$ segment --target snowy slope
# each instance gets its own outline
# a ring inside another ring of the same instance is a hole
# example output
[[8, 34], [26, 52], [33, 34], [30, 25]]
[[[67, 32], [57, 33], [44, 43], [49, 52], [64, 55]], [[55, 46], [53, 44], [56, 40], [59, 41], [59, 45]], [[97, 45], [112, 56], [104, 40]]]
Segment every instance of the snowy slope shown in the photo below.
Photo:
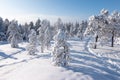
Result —
[[[69, 66], [65, 67], [67, 68], [53, 66], [51, 63], [51, 58], [50, 53], [53, 51], [46, 51], [46, 53], [37, 53], [38, 55], [33, 56], [27, 55], [27, 53], [25, 50], [25, 45], [26, 47], [27, 43], [20, 44], [20, 48], [19, 49], [15, 49], [11, 48], [9, 44], [4, 44], [0, 45], [0, 80], [120, 80], [120, 71], [119, 66], [115, 66], [109, 62], [104, 60], [99, 56], [92, 52], [95, 50], [90, 49], [88, 46], [89, 42], [88, 40], [82, 41], [80, 41], [76, 39], [72, 39], [68, 41], [70, 43], [71, 55], [71, 60]], [[118, 55], [119, 59], [118, 57], [115, 62], [116, 64], [120, 62], [120, 61], [118, 61], [120, 58]], [[101, 52], [101, 49], [100, 51], [97, 52]], [[107, 55], [106, 56], [107, 58]]]

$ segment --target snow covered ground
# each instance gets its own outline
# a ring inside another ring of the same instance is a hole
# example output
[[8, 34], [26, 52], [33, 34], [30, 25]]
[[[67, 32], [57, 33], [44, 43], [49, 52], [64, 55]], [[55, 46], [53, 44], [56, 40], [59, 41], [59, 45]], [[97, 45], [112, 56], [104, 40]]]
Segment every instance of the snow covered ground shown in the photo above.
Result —
[[70, 50], [71, 58], [69, 66], [65, 67], [59, 67], [53, 66], [51, 62], [51, 58], [50, 54], [52, 51], [53, 50], [47, 51], [44, 53], [38, 53], [35, 56], [27, 55], [27, 50], [26, 52], [25, 48], [27, 44], [28, 43], [24, 43], [20, 44], [20, 48], [11, 48], [9, 44], [1, 44], [0, 42], [0, 80], [120, 80], [120, 47], [111, 48], [109, 47], [100, 47], [97, 49], [96, 50], [89, 48], [88, 43], [89, 45], [89, 40], [80, 41], [76, 39], [72, 39], [68, 41], [70, 44]]

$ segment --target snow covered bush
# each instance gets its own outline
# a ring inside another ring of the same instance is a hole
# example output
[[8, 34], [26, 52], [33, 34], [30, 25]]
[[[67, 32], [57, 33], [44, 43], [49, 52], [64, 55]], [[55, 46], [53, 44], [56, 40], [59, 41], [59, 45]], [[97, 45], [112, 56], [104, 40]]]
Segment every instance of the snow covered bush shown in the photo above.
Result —
[[37, 50], [37, 38], [36, 31], [33, 29], [31, 29], [31, 31], [28, 37], [29, 37], [29, 43], [27, 47], [28, 54], [33, 55], [35, 55], [35, 53]]
[[60, 28], [58, 32], [54, 37], [55, 43], [54, 50], [52, 56], [52, 60], [54, 65], [59, 66], [67, 66], [69, 61], [69, 49], [68, 45], [66, 41], [66, 36], [64, 32], [65, 31], [61, 29]]
[[14, 21], [14, 19], [8, 27], [7, 33], [9, 36], [8, 38], [8, 42], [10, 42], [12, 48], [17, 48], [18, 47], [18, 43], [22, 41], [22, 36], [19, 32], [17, 28], [18, 26], [18, 25], [17, 21]]

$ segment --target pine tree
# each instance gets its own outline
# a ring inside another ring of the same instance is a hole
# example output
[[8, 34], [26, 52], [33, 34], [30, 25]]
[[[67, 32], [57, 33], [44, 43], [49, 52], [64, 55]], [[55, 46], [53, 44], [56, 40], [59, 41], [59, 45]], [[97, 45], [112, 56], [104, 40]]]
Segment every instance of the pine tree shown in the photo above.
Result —
[[50, 46], [50, 42], [52, 38], [50, 26], [50, 22], [47, 20], [46, 19], [46, 24], [47, 24], [45, 32], [44, 36], [45, 34], [45, 47], [48, 49]]
[[82, 40], [84, 35], [84, 33], [86, 29], [88, 24], [87, 25], [87, 21], [83, 21], [79, 24], [75, 24], [79, 26], [78, 28], [77, 37], [81, 39], [79, 40]]
[[38, 30], [41, 26], [41, 20], [39, 19], [38, 18], [35, 24], [35, 27], [34, 28], [37, 33], [38, 36], [39, 32]]
[[45, 36], [45, 31], [47, 34], [47, 31], [46, 30], [49, 25], [48, 26], [48, 21], [47, 20], [43, 20], [41, 24], [41, 28], [40, 26], [37, 31], [39, 32], [38, 39], [39, 42], [41, 46], [41, 52], [43, 53], [44, 52], [45, 44], [47, 44], [46, 41], [46, 37], [48, 36]]
[[33, 29], [31, 29], [31, 31], [28, 37], [29, 37], [29, 43], [27, 47], [28, 54], [33, 55], [35, 55], [35, 53], [37, 50], [37, 38], [36, 31]]
[[58, 24], [60, 26], [61, 25], [61, 29], [58, 30], [58, 33], [54, 36], [54, 40], [55, 40], [55, 46], [54, 46], [54, 50], [52, 55], [52, 60], [55, 66], [56, 65], [56, 66], [67, 66], [69, 61], [69, 47], [68, 47], [68, 43], [66, 42], [66, 36], [64, 31], [64, 28], [62, 28], [62, 25], [61, 25], [62, 23], [61, 24]]
[[26, 23], [24, 23], [26, 24], [22, 26], [23, 32], [24, 32], [23, 34], [23, 38], [26, 42], [27, 41], [29, 40], [28, 36], [30, 33], [31, 26]]
[[16, 23], [18, 22], [13, 20], [9, 26], [8, 27], [7, 34], [9, 35], [8, 40], [8, 42], [12, 43], [11, 44], [12, 49], [13, 48], [17, 48], [18, 47], [18, 43], [22, 41], [22, 36], [19, 32], [17, 28], [18, 24]]
[[72, 23], [68, 22], [70, 23], [66, 23], [65, 26], [65, 30], [67, 31], [65, 31], [67, 39], [68, 38], [72, 37], [71, 36], [72, 31], [71, 33], [72, 29], [71, 31]]

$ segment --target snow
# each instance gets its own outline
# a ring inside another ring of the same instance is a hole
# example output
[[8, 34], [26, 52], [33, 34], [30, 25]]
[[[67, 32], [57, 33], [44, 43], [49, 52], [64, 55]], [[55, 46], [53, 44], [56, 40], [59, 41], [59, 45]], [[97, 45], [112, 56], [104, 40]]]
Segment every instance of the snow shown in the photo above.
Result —
[[70, 44], [70, 53], [71, 57], [70, 61], [69, 66], [65, 67], [58, 67], [51, 64], [51, 57], [52, 47], [50, 50], [46, 50], [45, 53], [37, 53], [37, 55], [33, 56], [32, 55], [28, 55], [26, 50], [25, 49], [28, 43], [23, 43], [19, 44], [20, 48], [11, 48], [10, 44], [6, 44], [0, 43], [0, 80], [120, 80], [120, 50], [118, 46], [116, 46], [113, 48], [106, 46], [99, 46], [98, 49], [93, 49], [88, 46], [89, 42], [89, 39], [85, 39], [84, 41], [79, 41], [79, 39], [77, 39], [73, 38], [75, 39], [71, 39], [67, 42]]

